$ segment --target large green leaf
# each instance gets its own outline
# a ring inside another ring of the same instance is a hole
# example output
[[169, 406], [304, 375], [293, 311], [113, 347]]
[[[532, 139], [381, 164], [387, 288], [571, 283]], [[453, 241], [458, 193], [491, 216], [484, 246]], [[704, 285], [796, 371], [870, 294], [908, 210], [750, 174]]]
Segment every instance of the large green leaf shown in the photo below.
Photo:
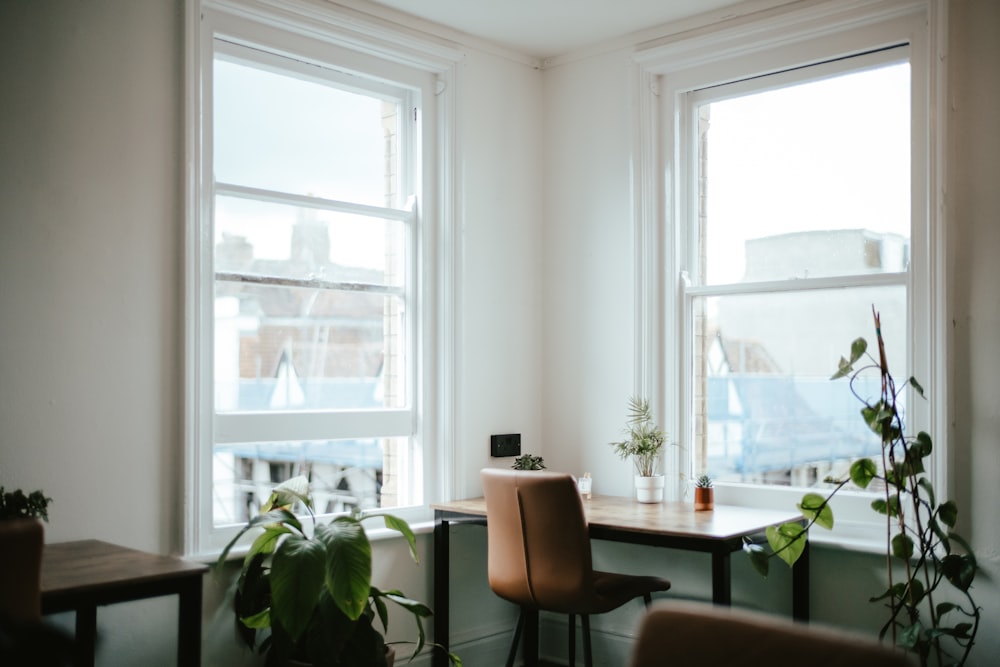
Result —
[[912, 444], [907, 448], [904, 461], [904, 466], [901, 474], [907, 477], [912, 477], [924, 472], [923, 458], [920, 446], [916, 444]]
[[391, 590], [389, 591], [379, 592], [379, 594], [401, 606], [417, 616], [425, 618], [432, 616], [432, 611], [426, 604], [406, 597], [400, 590]]
[[366, 608], [371, 586], [372, 558], [371, 546], [363, 527], [359, 521], [351, 517], [339, 517], [328, 524], [317, 527], [316, 538], [326, 544], [326, 585], [334, 601], [347, 617], [353, 620], [358, 619]]
[[245, 533], [254, 528], [260, 526], [267, 526], [271, 524], [282, 524], [295, 528], [298, 532], [302, 533], [302, 527], [300, 522], [295, 515], [284, 509], [263, 512], [250, 519], [245, 526], [241, 528], [223, 550], [216, 563], [216, 568], [218, 569], [224, 566], [230, 551]]
[[760, 575], [766, 578], [769, 573], [769, 556], [762, 546], [749, 542], [745, 542], [742, 549], [747, 553], [754, 568]]
[[269, 554], [274, 552], [280, 540], [283, 536], [291, 533], [291, 531], [287, 526], [280, 524], [272, 524], [267, 526], [264, 532], [257, 537], [251, 546], [244, 560], [245, 566], [256, 554]]
[[905, 600], [908, 605], [915, 607], [923, 598], [925, 594], [925, 589], [923, 583], [917, 578], [915, 577], [909, 580], [905, 593]]
[[806, 543], [804, 526], [794, 522], [788, 522], [777, 526], [770, 526], [765, 531], [768, 542], [775, 554], [790, 566], [794, 564], [803, 553]]
[[883, 514], [887, 514], [893, 517], [898, 516], [899, 504], [899, 498], [895, 495], [890, 495], [888, 501], [880, 498], [872, 501], [871, 506], [875, 511]]
[[270, 607], [262, 611], [250, 616], [240, 618], [240, 620], [246, 627], [256, 629], [263, 629], [271, 627], [270, 614]]
[[939, 540], [946, 553], [950, 553], [951, 549], [950, 542], [947, 535], [941, 527], [937, 520], [932, 516], [928, 522], [928, 527]]
[[857, 337], [851, 344], [851, 363], [854, 363], [864, 355], [867, 350], [867, 340], [861, 337]]
[[385, 598], [394, 602], [410, 612], [414, 618], [417, 630], [417, 637], [413, 655], [418, 654], [424, 647], [426, 640], [425, 630], [421, 619], [432, 615], [431, 610], [423, 603], [407, 598], [401, 591], [395, 590], [387, 591], [383, 592], [373, 588], [373, 594], [378, 599]]
[[274, 555], [270, 573], [272, 600], [272, 622], [278, 622], [288, 633], [296, 642], [308, 625], [318, 601], [324, 578], [325, 549], [322, 543], [293, 534], [283, 541]]
[[261, 508], [262, 513], [274, 508], [289, 508], [297, 502], [301, 502], [307, 507], [312, 508], [312, 501], [310, 495], [309, 483], [306, 477], [300, 475], [287, 480], [275, 487], [268, 499]]
[[850, 477], [854, 484], [863, 489], [867, 488], [871, 482], [877, 475], [878, 471], [875, 463], [870, 459], [864, 458], [853, 462], [850, 468]]
[[397, 531], [401, 533], [407, 541], [411, 556], [415, 562], [419, 563], [419, 558], [416, 547], [416, 539], [414, 533], [406, 521], [393, 515], [385, 514], [384, 517], [386, 527]]
[[863, 338], [859, 337], [852, 342], [850, 360], [841, 358], [838, 364], [838, 370], [831, 379], [836, 379], [850, 375], [854, 372], [853, 365], [856, 362], [864, 355], [867, 349], [867, 341]]
[[943, 503], [942, 504], [939, 509], [938, 515], [942, 522], [951, 528], [956, 524], [958, 510], [955, 502], [950, 500]]
[[960, 590], [967, 591], [973, 582], [977, 567], [975, 560], [966, 554], [961, 554], [953, 553], [946, 556], [941, 562], [941, 570], [947, 580]]
[[824, 497], [815, 493], [807, 493], [802, 497], [801, 501], [797, 506], [803, 516], [810, 520], [814, 520], [817, 525], [827, 529], [832, 530], [834, 526], [834, 517], [832, 509], [827, 503]]
[[903, 629], [899, 634], [897, 638], [897, 642], [901, 647], [910, 648], [914, 648], [919, 643], [921, 633], [923, 628], [919, 622], [917, 622], [912, 625]]
[[901, 533], [894, 536], [891, 541], [892, 555], [901, 559], [908, 559], [913, 555], [914, 545], [912, 538], [907, 535]]
[[936, 496], [931, 482], [925, 477], [922, 477], [918, 482], [919, 487], [924, 491], [928, 504], [932, 510], [936, 505]]
[[940, 617], [949, 612], [959, 607], [955, 604], [950, 602], [943, 602], [936, 605], [936, 614]]

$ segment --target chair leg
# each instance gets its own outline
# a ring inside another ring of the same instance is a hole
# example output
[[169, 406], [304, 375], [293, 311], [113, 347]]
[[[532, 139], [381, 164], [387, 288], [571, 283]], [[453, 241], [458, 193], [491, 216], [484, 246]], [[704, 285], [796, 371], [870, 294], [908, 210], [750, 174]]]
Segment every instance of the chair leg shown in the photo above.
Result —
[[643, 596], [644, 603], [647, 608], [651, 603], [652, 599], [650, 593], [644, 593]]
[[522, 608], [519, 612], [518, 618], [506, 663], [506, 667], [513, 667], [521, 634], [525, 620], [525, 613]]
[[590, 628], [589, 619], [589, 615], [583, 614], [581, 616], [582, 628], [584, 639], [584, 657], [585, 667], [593, 667]]
[[575, 651], [576, 647], [575, 640], [575, 634], [576, 618], [574, 614], [568, 614], [568, 649], [569, 667], [575, 667]]

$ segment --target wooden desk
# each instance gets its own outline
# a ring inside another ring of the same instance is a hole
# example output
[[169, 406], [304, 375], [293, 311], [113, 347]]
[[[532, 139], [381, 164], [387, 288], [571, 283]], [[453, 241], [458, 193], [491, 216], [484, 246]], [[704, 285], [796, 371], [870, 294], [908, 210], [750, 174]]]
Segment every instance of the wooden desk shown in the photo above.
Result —
[[[767, 527], [791, 521], [805, 522], [800, 514], [793, 511], [774, 511], [716, 505], [713, 511], [695, 512], [691, 504], [675, 502], [642, 505], [631, 498], [595, 495], [583, 503], [590, 529], [591, 538], [711, 553], [712, 599], [715, 604], [727, 605], [731, 604], [731, 554], [742, 549], [744, 537], [759, 539]], [[450, 524], [469, 523], [486, 525], [486, 507], [484, 497], [432, 505], [435, 512], [434, 551], [434, 640], [447, 647], [449, 642], [449, 613], [450, 579], [449, 529]], [[809, 614], [809, 549], [807, 541], [805, 549], [792, 570], [792, 609], [794, 618], [807, 622]], [[537, 665], [537, 623], [525, 623], [525, 665]], [[434, 653], [434, 667], [443, 667], [446, 663], [439, 651]]]
[[43, 614], [76, 611], [76, 666], [93, 666], [96, 635], [96, 607], [105, 605], [173, 594], [179, 595], [177, 663], [181, 667], [200, 666], [202, 609], [202, 576], [209, 569], [206, 565], [139, 551], [96, 540], [71, 541], [44, 545], [41, 570], [41, 605]]

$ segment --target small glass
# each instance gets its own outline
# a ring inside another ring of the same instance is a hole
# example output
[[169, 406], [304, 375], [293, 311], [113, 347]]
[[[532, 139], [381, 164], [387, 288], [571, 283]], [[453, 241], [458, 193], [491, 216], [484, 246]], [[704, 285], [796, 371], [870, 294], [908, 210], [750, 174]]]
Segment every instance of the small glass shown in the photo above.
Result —
[[585, 473], [584, 476], [577, 479], [577, 484], [579, 492], [583, 498], [588, 499], [592, 498], [592, 479], [589, 473]]

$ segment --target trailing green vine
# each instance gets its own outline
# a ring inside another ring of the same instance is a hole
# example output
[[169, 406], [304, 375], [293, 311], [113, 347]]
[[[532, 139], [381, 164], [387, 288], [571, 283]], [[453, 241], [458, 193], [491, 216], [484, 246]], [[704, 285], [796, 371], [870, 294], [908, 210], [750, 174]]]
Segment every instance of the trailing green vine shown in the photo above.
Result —
[[[851, 344], [850, 360], [842, 358], [832, 379], [849, 378], [851, 391], [864, 406], [860, 412], [869, 428], [881, 438], [881, 470], [871, 458], [860, 459], [851, 464], [848, 479], [827, 479], [834, 489], [827, 495], [806, 493], [797, 505], [807, 524], [792, 522], [768, 529], [766, 536], [770, 550], [746, 540], [743, 546], [756, 570], [766, 577], [770, 558], [776, 556], [789, 565], [794, 564], [804, 551], [806, 534], [814, 524], [831, 530], [835, 522], [830, 500], [849, 483], [864, 489], [879, 481], [885, 490], [870, 506], [886, 519], [886, 565], [887, 587], [870, 601], [884, 604], [890, 615], [880, 631], [879, 638], [891, 637], [893, 643], [918, 655], [921, 665], [963, 665], [967, 660], [980, 625], [981, 611], [970, 592], [978, 567], [972, 548], [954, 529], [959, 511], [953, 501], [938, 503], [930, 480], [925, 475], [924, 462], [933, 450], [931, 437], [923, 431], [912, 437], [906, 436], [897, 400], [908, 385], [923, 398], [923, 389], [912, 376], [898, 388], [888, 368], [878, 313], [873, 310], [879, 358], [869, 355], [867, 341], [860, 337]], [[875, 369], [881, 376], [881, 394], [874, 402], [860, 395], [854, 385], [861, 374]]]

